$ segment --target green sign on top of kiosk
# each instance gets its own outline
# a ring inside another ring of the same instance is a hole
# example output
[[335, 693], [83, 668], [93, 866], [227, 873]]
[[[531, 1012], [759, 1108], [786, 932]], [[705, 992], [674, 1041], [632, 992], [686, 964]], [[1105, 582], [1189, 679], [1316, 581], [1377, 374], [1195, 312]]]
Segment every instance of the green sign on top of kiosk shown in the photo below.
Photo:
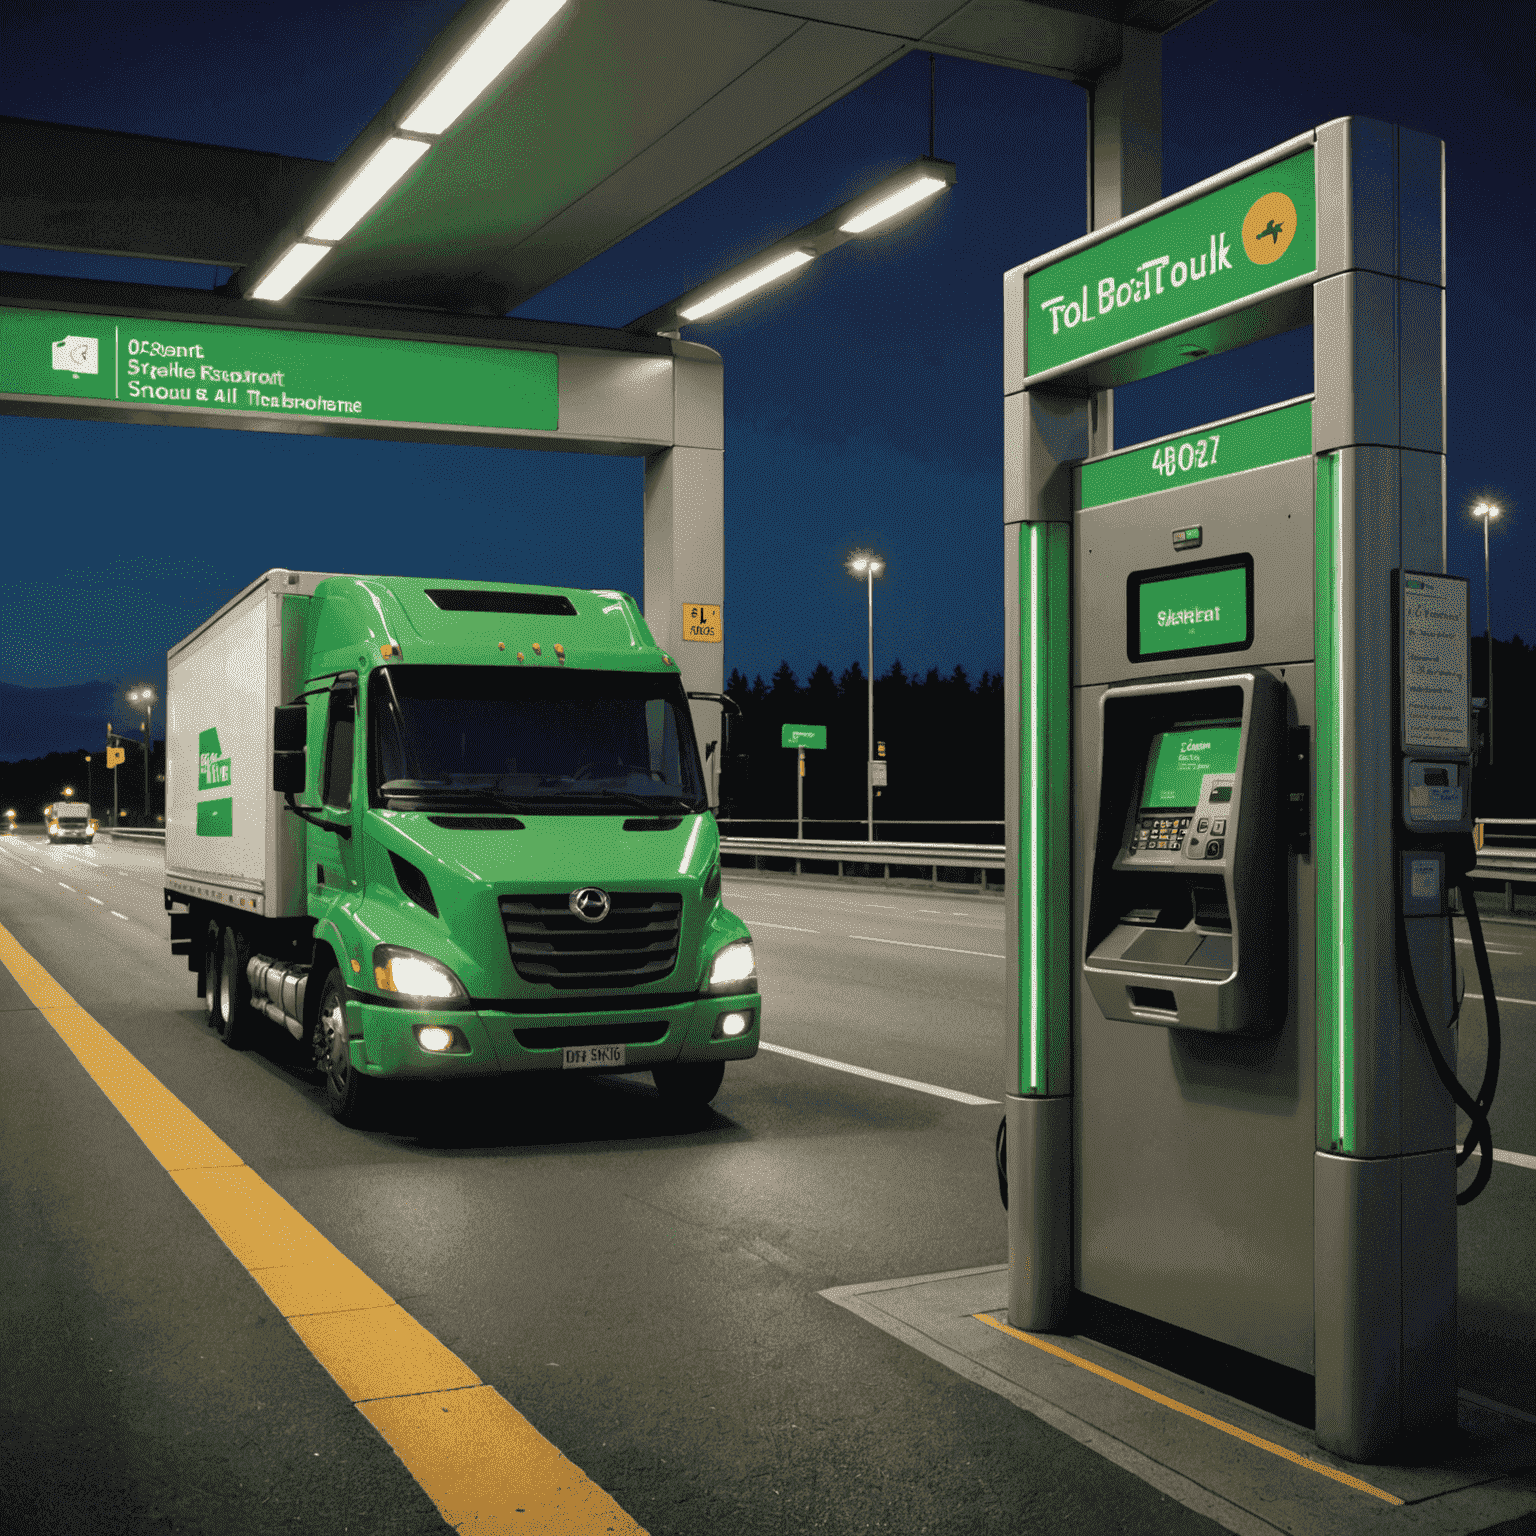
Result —
[[1028, 282], [1027, 373], [1034, 377], [1259, 295], [1316, 270], [1316, 221], [1313, 150], [1307, 149], [1030, 272]]
[[1312, 451], [1312, 404], [1308, 398], [1237, 417], [1082, 463], [1080, 471], [1078, 508], [1086, 509], [1310, 455]]
[[558, 427], [558, 358], [551, 352], [215, 324], [0, 308], [0, 393], [99, 401], [181, 410], [343, 420], [554, 430]]

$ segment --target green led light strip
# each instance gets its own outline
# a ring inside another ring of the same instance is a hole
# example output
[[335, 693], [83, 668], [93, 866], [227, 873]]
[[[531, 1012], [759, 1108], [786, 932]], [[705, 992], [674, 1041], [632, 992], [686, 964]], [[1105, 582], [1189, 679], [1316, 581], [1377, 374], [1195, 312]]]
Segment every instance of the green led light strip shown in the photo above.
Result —
[[1344, 603], [1345, 547], [1340, 454], [1319, 457], [1316, 477], [1315, 630], [1317, 691], [1318, 861], [1316, 960], [1318, 1031], [1318, 1144], [1331, 1151], [1350, 1152], [1356, 1149], [1353, 994], [1354, 918], [1353, 888], [1354, 856], [1345, 747], [1349, 737], [1344, 716], [1347, 664], [1350, 656]]
[[1065, 1092], [1070, 1038], [1070, 602], [1070, 526], [1035, 522], [1022, 528], [1022, 692], [1022, 783], [1019, 913], [1020, 1094], [1038, 1096]]

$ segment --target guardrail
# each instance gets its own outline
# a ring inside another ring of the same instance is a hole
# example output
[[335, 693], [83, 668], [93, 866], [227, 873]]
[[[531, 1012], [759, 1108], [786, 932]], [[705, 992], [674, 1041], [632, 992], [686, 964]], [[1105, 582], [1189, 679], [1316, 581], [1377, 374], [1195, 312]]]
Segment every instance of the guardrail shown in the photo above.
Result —
[[[1536, 883], [1536, 818], [1482, 818], [1475, 825], [1475, 837], [1478, 847], [1478, 860], [1471, 873], [1473, 878], [1503, 884], [1504, 910], [1512, 914], [1516, 909], [1516, 885]], [[1511, 840], [1510, 844], [1489, 845], [1487, 841], [1491, 829], [1524, 828], [1529, 832], [1507, 832], [1492, 830], [1492, 836]]]
[[721, 837], [721, 851], [724, 856], [751, 857], [754, 870], [763, 857], [793, 860], [795, 874], [802, 874], [804, 862], [832, 864], [841, 878], [847, 865], [881, 869], [883, 879], [912, 877], [892, 876], [892, 869], [928, 869], [930, 884], [939, 885], [939, 869], [981, 870], [981, 888], [999, 889], [999, 885], [988, 880], [988, 871], [1003, 871], [1006, 849], [1001, 845], [934, 843], [904, 843], [867, 840]]
[[120, 839], [164, 843], [165, 833], [164, 828], [141, 828], [120, 827], [104, 829], [105, 835], [115, 840]]
[[[847, 865], [881, 869], [884, 879], [892, 879], [891, 869], [927, 868], [929, 883], [939, 885], [939, 869], [983, 870], [981, 886], [997, 890], [1001, 883], [989, 881], [987, 872], [1004, 870], [1007, 849], [1002, 845], [903, 842], [833, 839], [759, 838], [721, 836], [722, 855], [751, 858], [754, 870], [762, 857], [793, 862], [793, 872], [801, 875], [805, 863], [832, 864], [841, 878]], [[1487, 847], [1479, 848], [1478, 861], [1471, 872], [1473, 879], [1504, 884], [1505, 911], [1515, 911], [1515, 885], [1536, 884], [1536, 847]], [[1489, 819], [1478, 826], [1536, 826], [1536, 819], [1528, 820]]]

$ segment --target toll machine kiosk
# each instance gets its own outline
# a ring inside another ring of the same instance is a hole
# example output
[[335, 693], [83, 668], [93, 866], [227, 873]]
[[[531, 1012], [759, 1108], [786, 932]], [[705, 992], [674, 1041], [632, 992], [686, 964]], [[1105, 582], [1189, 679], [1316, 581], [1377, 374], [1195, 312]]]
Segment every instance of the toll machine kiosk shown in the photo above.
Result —
[[[1356, 1460], [1381, 1456], [1408, 1437], [1454, 1425], [1456, 1232], [1453, 1108], [1408, 1017], [1399, 979], [1396, 902], [1410, 898], [1418, 985], [1448, 1055], [1453, 963], [1442, 864], [1411, 860], [1410, 796], [1465, 819], [1469, 736], [1450, 725], [1429, 753], [1410, 751], [1401, 604], [1407, 580], [1444, 584], [1443, 299], [1442, 145], [1392, 126], [1355, 118], [1332, 121], [1005, 276], [1009, 982], [1007, 1122], [1011, 1323], [1045, 1332], [1068, 1327], [1074, 1292], [1104, 1299], [1313, 1375], [1319, 1443]], [[1314, 327], [1314, 394], [1122, 451], [1105, 443], [1105, 390], [1306, 323]], [[1445, 709], [1465, 716], [1465, 618], [1459, 677], [1449, 668]]]

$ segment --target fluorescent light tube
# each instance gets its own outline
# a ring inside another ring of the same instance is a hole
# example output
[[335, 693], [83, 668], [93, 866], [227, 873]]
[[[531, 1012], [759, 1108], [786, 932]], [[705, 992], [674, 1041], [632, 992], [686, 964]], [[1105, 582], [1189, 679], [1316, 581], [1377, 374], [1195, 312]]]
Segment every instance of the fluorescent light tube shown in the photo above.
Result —
[[292, 245], [251, 292], [252, 299], [279, 300], [287, 297], [329, 251], [331, 246], [300, 242]]
[[754, 271], [679, 312], [682, 320], [691, 321], [705, 317], [731, 304], [812, 260], [812, 253], [804, 250], [796, 250]]
[[943, 189], [948, 183], [930, 176], [924, 176], [882, 199], [839, 227], [843, 233], [857, 234], [866, 231]]
[[566, 0], [506, 0], [399, 125], [404, 131], [440, 135], [470, 106], [563, 6]]
[[311, 239], [337, 241], [347, 234], [379, 203], [431, 146], [423, 141], [392, 137], [378, 148], [305, 232]]

